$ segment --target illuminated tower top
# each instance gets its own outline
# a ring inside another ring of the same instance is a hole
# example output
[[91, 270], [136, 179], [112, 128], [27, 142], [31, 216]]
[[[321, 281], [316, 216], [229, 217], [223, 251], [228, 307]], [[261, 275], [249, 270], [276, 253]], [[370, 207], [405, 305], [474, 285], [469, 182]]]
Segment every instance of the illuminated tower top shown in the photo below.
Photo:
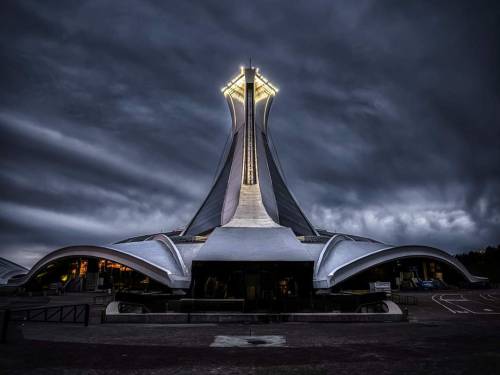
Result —
[[224, 96], [230, 96], [234, 99], [240, 101], [241, 103], [245, 103], [247, 84], [254, 84], [255, 96], [255, 102], [268, 98], [270, 96], [274, 96], [279, 90], [274, 86], [263, 76], [259, 72], [259, 68], [252, 67], [248, 68], [240, 67], [240, 73], [226, 84], [221, 90]]

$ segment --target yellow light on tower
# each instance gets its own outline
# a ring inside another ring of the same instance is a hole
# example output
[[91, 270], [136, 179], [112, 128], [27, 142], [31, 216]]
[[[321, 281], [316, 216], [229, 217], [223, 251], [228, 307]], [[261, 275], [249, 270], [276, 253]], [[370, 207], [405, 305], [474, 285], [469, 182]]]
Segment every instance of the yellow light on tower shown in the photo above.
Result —
[[[221, 90], [224, 96], [229, 96], [233, 99], [243, 103], [245, 96], [245, 86], [246, 82], [245, 73], [245, 68], [242, 66], [240, 66], [240, 73], [228, 82]], [[255, 102], [275, 95], [279, 90], [273, 85], [263, 76], [259, 72], [259, 68], [255, 68], [255, 85], [256, 89], [255, 94]]]

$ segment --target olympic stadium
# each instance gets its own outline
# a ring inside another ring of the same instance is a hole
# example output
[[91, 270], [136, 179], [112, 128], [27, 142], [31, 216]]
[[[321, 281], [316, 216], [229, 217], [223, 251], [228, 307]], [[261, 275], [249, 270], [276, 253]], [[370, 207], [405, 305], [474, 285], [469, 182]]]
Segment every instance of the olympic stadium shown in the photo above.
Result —
[[435, 286], [468, 285], [484, 282], [484, 278], [474, 276], [453, 256], [441, 249], [418, 245], [393, 245], [356, 235], [332, 232], [316, 228], [305, 215], [288, 187], [269, 136], [269, 113], [278, 89], [254, 67], [243, 68], [221, 91], [228, 104], [231, 122], [231, 134], [216, 178], [201, 206], [183, 229], [144, 235], [105, 245], [96, 244], [76, 245], [54, 250], [42, 258], [29, 270], [6, 260], [0, 261], [0, 282], [7, 286], [39, 291], [54, 289], [69, 291], [125, 290], [156, 291], [195, 298], [244, 299], [250, 304], [263, 305], [269, 300], [298, 299], [306, 300], [317, 294], [351, 290], [368, 289], [370, 283], [378, 281], [390, 282], [392, 288], [416, 288], [423, 283], [431, 281]]

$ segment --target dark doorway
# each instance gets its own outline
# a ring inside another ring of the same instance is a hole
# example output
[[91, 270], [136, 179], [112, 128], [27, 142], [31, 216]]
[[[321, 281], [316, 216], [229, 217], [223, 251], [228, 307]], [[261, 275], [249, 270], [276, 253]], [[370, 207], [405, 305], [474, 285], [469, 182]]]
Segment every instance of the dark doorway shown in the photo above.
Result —
[[220, 298], [224, 299], [237, 298], [245, 298], [245, 310], [250, 311], [294, 311], [309, 308], [312, 294], [313, 262], [228, 262], [206, 261], [200, 262], [194, 261], [192, 267], [193, 280], [191, 287], [192, 297], [197, 298]]

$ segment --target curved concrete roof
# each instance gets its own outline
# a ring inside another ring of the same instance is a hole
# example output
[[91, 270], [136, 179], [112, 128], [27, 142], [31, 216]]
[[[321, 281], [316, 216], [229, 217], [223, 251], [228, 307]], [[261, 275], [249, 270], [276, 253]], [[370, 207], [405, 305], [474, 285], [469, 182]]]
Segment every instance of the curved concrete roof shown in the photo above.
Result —
[[115, 244], [103, 246], [75, 246], [63, 248], [49, 253], [34, 265], [25, 278], [19, 280], [18, 284], [23, 284], [33, 277], [38, 271], [48, 264], [56, 260], [64, 258], [83, 256], [107, 259], [119, 263], [135, 270], [159, 282], [172, 288], [188, 288], [190, 283], [190, 277], [182, 259], [180, 259], [173, 243], [167, 245], [162, 239], [157, 240]]
[[4, 258], [0, 258], [0, 285], [7, 284], [9, 279], [15, 276], [23, 275], [28, 273], [28, 269]]
[[315, 288], [329, 288], [347, 279], [352, 276], [377, 265], [385, 263], [393, 260], [412, 257], [423, 257], [436, 259], [450, 265], [459, 271], [470, 282], [475, 282], [484, 281], [487, 279], [471, 275], [465, 267], [456, 258], [445, 252], [436, 248], [425, 246], [408, 245], [404, 246], [392, 246], [381, 243], [358, 241], [351, 240], [344, 235], [336, 235], [331, 238], [329, 242], [325, 245], [315, 266], [314, 281]]

